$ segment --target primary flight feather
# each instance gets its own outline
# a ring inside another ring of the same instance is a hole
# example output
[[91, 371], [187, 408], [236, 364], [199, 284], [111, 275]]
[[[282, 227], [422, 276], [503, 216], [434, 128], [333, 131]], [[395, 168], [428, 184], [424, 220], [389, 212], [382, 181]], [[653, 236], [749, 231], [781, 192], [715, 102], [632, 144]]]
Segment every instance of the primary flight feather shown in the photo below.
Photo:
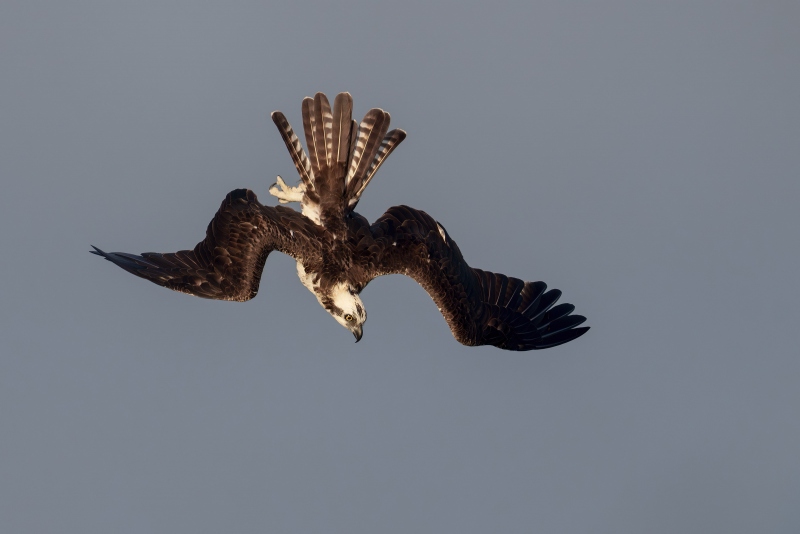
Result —
[[211, 299], [245, 301], [256, 296], [263, 268], [270, 251], [280, 251], [296, 259], [299, 278], [335, 320], [361, 340], [366, 313], [359, 294], [374, 277], [391, 274], [404, 274], [414, 279], [428, 292], [446, 320], [455, 338], [464, 345], [489, 345], [516, 351], [551, 348], [582, 336], [589, 328], [580, 326], [586, 318], [571, 314], [575, 307], [569, 304], [554, 305], [562, 293], [541, 282], [530, 282], [470, 267], [444, 227], [424, 212], [407, 206], [394, 206], [372, 224], [353, 210], [374, 174], [406, 135], [402, 129], [389, 130], [390, 114], [380, 109], [370, 109], [359, 125], [352, 118], [352, 98], [347, 92], [337, 95], [332, 109], [326, 96], [320, 93], [303, 101], [302, 116], [308, 153], [282, 113], [271, 114], [301, 178], [298, 186], [290, 187], [279, 177], [269, 192], [282, 203], [301, 202], [301, 213], [283, 206], [263, 206], [251, 190], [237, 189], [228, 194], [207, 229], [206, 238], [190, 250], [168, 253], [107, 253], [95, 247], [92, 251], [131, 273], [169, 289]]

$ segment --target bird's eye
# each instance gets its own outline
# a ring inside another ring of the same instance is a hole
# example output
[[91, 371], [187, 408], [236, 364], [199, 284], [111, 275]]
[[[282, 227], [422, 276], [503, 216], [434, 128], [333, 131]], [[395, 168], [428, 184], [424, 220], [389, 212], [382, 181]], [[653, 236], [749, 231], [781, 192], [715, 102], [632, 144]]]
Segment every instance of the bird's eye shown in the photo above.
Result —
[[350, 322], [351, 322], [355, 319], [354, 318], [351, 314], [346, 314], [344, 317], [345, 321]]

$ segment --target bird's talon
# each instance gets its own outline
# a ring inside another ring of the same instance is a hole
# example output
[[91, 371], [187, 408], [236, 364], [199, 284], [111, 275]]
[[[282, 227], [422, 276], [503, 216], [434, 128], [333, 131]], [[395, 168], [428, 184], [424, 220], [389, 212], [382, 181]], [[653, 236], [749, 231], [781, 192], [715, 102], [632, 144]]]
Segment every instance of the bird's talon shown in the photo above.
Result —
[[277, 176], [277, 182], [273, 184], [269, 189], [269, 193], [279, 199], [279, 203], [283, 204], [291, 202], [301, 202], [305, 191], [302, 184], [295, 187], [287, 186], [283, 179], [279, 176]]

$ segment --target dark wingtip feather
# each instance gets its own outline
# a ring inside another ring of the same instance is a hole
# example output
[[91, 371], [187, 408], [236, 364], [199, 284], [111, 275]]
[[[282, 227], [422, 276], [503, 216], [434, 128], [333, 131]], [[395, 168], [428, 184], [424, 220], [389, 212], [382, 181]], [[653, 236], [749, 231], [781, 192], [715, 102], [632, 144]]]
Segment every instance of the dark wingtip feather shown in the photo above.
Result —
[[579, 315], [571, 315], [559, 318], [549, 323], [545, 327], [540, 327], [540, 331], [543, 338], [551, 337], [563, 331], [569, 330], [581, 324], [586, 321], [586, 317]]
[[142, 256], [120, 252], [116, 252], [108, 253], [99, 249], [99, 248], [92, 246], [95, 250], [90, 252], [96, 255], [100, 256], [109, 261], [133, 274], [138, 274], [135, 272], [155, 266], [150, 262], [149, 262]]
[[543, 349], [550, 348], [567, 343], [580, 337], [586, 333], [591, 327], [580, 327], [566, 330], [552, 336], [545, 338], [537, 344], [536, 349]]

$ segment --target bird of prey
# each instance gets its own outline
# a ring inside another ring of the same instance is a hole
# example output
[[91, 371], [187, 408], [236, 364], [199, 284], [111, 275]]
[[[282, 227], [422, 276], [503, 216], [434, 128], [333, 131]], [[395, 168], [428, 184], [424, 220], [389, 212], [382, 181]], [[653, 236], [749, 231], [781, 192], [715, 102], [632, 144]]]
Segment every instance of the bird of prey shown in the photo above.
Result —
[[284, 206], [263, 206], [252, 191], [238, 188], [228, 194], [207, 228], [206, 237], [192, 249], [169, 253], [107, 253], [95, 247], [93, 252], [135, 275], [169, 289], [209, 299], [246, 301], [256, 296], [265, 261], [272, 251], [279, 251], [295, 258], [300, 281], [311, 291], [325, 310], [360, 341], [367, 315], [359, 293], [377, 276], [403, 273], [418, 282], [434, 300], [457, 341], [467, 346], [488, 345], [515, 351], [550, 348], [574, 340], [586, 332], [584, 316], [572, 315], [573, 304], [554, 305], [562, 293], [540, 281], [528, 282], [501, 274], [470, 267], [445, 228], [425, 212], [404, 205], [392, 207], [372, 224], [354, 210], [368, 184], [389, 155], [407, 136], [400, 128], [389, 131], [390, 115], [381, 109], [370, 109], [360, 124], [351, 118], [353, 101], [349, 93], [337, 94], [332, 108], [324, 93], [303, 99], [302, 114], [307, 153], [282, 112], [271, 114], [301, 178], [298, 186], [290, 187], [279, 176], [269, 191], [281, 203], [300, 202], [301, 213]]

